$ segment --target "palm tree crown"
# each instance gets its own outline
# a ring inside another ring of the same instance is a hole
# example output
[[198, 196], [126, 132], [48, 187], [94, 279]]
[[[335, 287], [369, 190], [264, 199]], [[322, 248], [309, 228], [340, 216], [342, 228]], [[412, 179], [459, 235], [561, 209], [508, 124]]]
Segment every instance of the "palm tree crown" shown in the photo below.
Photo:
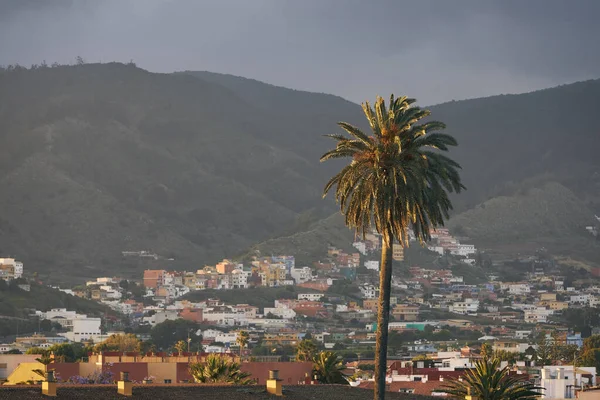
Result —
[[236, 340], [237, 343], [240, 347], [240, 356], [241, 356], [243, 349], [243, 348], [247, 346], [249, 342], [249, 334], [247, 331], [241, 330], [238, 333]]
[[541, 397], [543, 388], [531, 383], [524, 375], [510, 375], [508, 366], [500, 369], [500, 360], [496, 358], [492, 360], [485, 358], [476, 362], [476, 368], [467, 371], [460, 381], [451, 377], [439, 392], [445, 393], [460, 398], [471, 395], [481, 400], [534, 400]]
[[441, 153], [458, 144], [452, 136], [435, 132], [446, 127], [440, 122], [433, 121], [418, 123], [431, 112], [411, 106], [416, 100], [405, 97], [396, 98], [392, 95], [387, 110], [384, 99], [377, 97], [374, 110], [367, 101], [362, 107], [373, 134], [369, 136], [356, 127], [344, 122], [337, 123], [351, 136], [337, 134], [328, 135], [337, 141], [336, 147], [322, 156], [321, 161], [349, 157], [352, 161], [328, 181], [324, 189], [324, 196], [336, 185], [335, 196], [348, 227], [365, 236], [373, 224], [382, 237], [382, 256], [380, 266], [380, 288], [377, 323], [375, 384], [374, 399], [384, 399], [392, 267], [392, 252], [394, 239], [404, 247], [408, 246], [410, 229], [421, 243], [429, 239], [431, 229], [443, 224], [452, 206], [449, 197], [449, 193], [464, 190], [458, 171], [461, 166]]
[[378, 232], [405, 245], [408, 241], [408, 230], [411, 226], [419, 241], [429, 240], [430, 228], [442, 225], [452, 206], [448, 196], [448, 192], [460, 192], [463, 188], [458, 171], [460, 165], [440, 153], [458, 144], [452, 136], [434, 132], [446, 128], [442, 122], [433, 121], [417, 123], [431, 113], [427, 110], [411, 106], [416, 100], [405, 97], [395, 98], [392, 94], [387, 110], [384, 99], [378, 96], [374, 110], [367, 101], [362, 107], [373, 134], [368, 136], [356, 127], [344, 122], [338, 123], [351, 137], [337, 134], [327, 135], [337, 141], [336, 148], [322, 155], [321, 161], [337, 158], [349, 157], [353, 160], [329, 181], [324, 190], [324, 196], [336, 185], [335, 196], [346, 219], [346, 225], [365, 235], [373, 222]]
[[209, 354], [204, 363], [191, 363], [189, 366], [190, 373], [196, 382], [201, 383], [219, 383], [224, 384], [247, 385], [251, 383], [250, 374], [240, 370], [240, 364], [233, 361], [226, 356], [215, 354]]
[[322, 351], [315, 355], [313, 362], [313, 371], [320, 383], [331, 384], [347, 384], [348, 382], [343, 372], [345, 368], [341, 358], [335, 352], [329, 351]]

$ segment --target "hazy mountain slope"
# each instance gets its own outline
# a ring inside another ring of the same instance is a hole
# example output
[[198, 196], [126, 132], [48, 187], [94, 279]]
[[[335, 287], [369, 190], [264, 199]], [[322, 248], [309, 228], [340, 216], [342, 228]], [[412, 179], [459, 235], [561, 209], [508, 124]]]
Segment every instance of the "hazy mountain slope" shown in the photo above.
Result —
[[447, 132], [458, 138], [459, 146], [451, 153], [463, 166], [463, 177], [469, 190], [458, 202], [472, 206], [500, 193], [507, 182], [518, 183], [524, 179], [543, 174], [551, 174], [554, 179], [570, 187], [581, 197], [590, 193], [596, 204], [600, 194], [600, 185], [589, 185], [594, 178], [599, 183], [600, 165], [600, 117], [597, 112], [600, 101], [600, 80], [592, 80], [524, 94], [499, 96], [446, 103], [431, 107], [432, 117], [447, 123]]
[[524, 187], [513, 195], [495, 197], [463, 213], [456, 215], [448, 222], [448, 227], [457, 234], [469, 236], [475, 242], [486, 248], [526, 253], [545, 246], [551, 253], [572, 257], [576, 259], [600, 263], [600, 244], [584, 228], [595, 223], [594, 214], [573, 192], [557, 182], [546, 182], [539, 185]]
[[[328, 206], [321, 199], [320, 164], [263, 138], [282, 128], [271, 124], [271, 118], [223, 87], [184, 75], [152, 74], [131, 66], [109, 64], [56, 68], [0, 74], [0, 179], [5, 186], [0, 197], [0, 250], [3, 254], [16, 254], [31, 269], [44, 270], [61, 267], [83, 276], [121, 272], [138, 275], [140, 271], [122, 271], [121, 251], [147, 249], [175, 257], [177, 267], [201, 265], [238, 252], [283, 230], [298, 214], [310, 208]], [[308, 123], [305, 136], [318, 137], [325, 132], [311, 129]]]
[[284, 236], [268, 240], [253, 246], [248, 255], [260, 254], [265, 255], [288, 254], [294, 254], [298, 264], [305, 265], [309, 265], [318, 260], [326, 253], [329, 245], [344, 249], [348, 251], [351, 250], [351, 246], [355, 235], [344, 224], [344, 219], [340, 213], [336, 213], [311, 225], [307, 229], [288, 236]]
[[[318, 157], [333, 144], [321, 135], [338, 131], [335, 122], [343, 120], [365, 127], [359, 106], [338, 97], [280, 88], [244, 78], [208, 73], [154, 74], [126, 64], [93, 64], [0, 73], [0, 228], [0, 253], [18, 256], [30, 270], [64, 273], [67, 279], [117, 273], [136, 277], [147, 265], [122, 259], [121, 250], [151, 250], [176, 261], [158, 260], [152, 267], [192, 268], [237, 254], [265, 240], [264, 251], [313, 255], [328, 242], [342, 242], [352, 235], [338, 224], [329, 231], [327, 227], [335, 218], [318, 223], [296, 223], [309, 209], [315, 219], [335, 212], [333, 201], [320, 199], [324, 183], [342, 163], [319, 164]], [[595, 213], [600, 191], [598, 116], [595, 110], [600, 102], [600, 81], [588, 81], [518, 96], [503, 96], [448, 103], [432, 107], [433, 117], [447, 123], [449, 132], [459, 138], [460, 146], [450, 154], [463, 165], [467, 192], [456, 199], [459, 212], [500, 194], [511, 196], [522, 180], [544, 174], [567, 188]]]

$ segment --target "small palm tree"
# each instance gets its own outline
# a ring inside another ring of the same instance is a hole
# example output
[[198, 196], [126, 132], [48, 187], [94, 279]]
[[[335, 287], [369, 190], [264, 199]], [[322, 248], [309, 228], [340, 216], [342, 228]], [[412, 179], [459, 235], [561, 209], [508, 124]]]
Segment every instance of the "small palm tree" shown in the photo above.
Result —
[[180, 355], [185, 352], [187, 348], [187, 344], [185, 341], [181, 340], [179, 340], [175, 345], [174, 347]]
[[239, 385], [247, 385], [253, 383], [250, 378], [251, 374], [241, 371], [240, 364], [233, 361], [229, 357], [217, 354], [209, 354], [204, 363], [191, 363], [189, 366], [190, 373], [196, 382], [201, 383], [215, 383]]
[[342, 359], [337, 353], [330, 351], [323, 351], [314, 356], [313, 373], [317, 376], [317, 380], [321, 383], [328, 384], [347, 384], [348, 380], [343, 372], [345, 368], [343, 364]]
[[31, 370], [45, 380], [46, 376], [46, 373], [49, 371], [48, 366], [49, 365], [54, 361], [50, 353], [48, 352], [44, 352], [40, 358], [37, 358], [34, 360], [44, 365], [43, 369], [39, 369]]
[[464, 189], [458, 172], [460, 165], [441, 153], [458, 144], [452, 136], [435, 132], [445, 128], [444, 123], [433, 121], [418, 123], [431, 112], [411, 105], [417, 100], [404, 97], [396, 98], [391, 96], [388, 110], [382, 97], [377, 97], [374, 110], [367, 101], [362, 106], [373, 135], [367, 135], [356, 127], [344, 122], [337, 123], [350, 137], [338, 134], [328, 135], [337, 141], [336, 148], [322, 155], [321, 161], [338, 158], [351, 158], [350, 162], [325, 185], [324, 196], [335, 186], [335, 196], [347, 226], [364, 236], [373, 226], [382, 236], [376, 346], [375, 399], [384, 399], [385, 389], [388, 331], [390, 307], [393, 243], [397, 240], [403, 248], [408, 245], [410, 229], [420, 242], [430, 239], [430, 230], [443, 224], [452, 206], [448, 192], [458, 192]]
[[317, 347], [312, 339], [303, 339], [297, 344], [296, 349], [296, 361], [313, 361], [317, 352]]
[[508, 366], [500, 369], [500, 359], [485, 359], [477, 361], [475, 369], [468, 370], [462, 378], [462, 380], [451, 378], [447, 380], [442, 389], [437, 390], [437, 392], [444, 393], [463, 399], [468, 395], [475, 397], [480, 400], [534, 400], [541, 396], [543, 388], [534, 384], [529, 381], [523, 375], [510, 375]]
[[249, 335], [247, 331], [242, 330], [240, 331], [239, 331], [237, 336], [236, 341], [240, 348], [240, 358], [242, 355], [243, 348], [247, 346], [249, 342]]

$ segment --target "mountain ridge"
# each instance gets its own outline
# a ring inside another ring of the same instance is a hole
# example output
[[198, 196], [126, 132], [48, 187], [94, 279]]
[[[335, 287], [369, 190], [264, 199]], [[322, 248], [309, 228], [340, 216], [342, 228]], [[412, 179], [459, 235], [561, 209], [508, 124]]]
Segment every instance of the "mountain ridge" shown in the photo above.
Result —
[[[225, 75], [201, 73], [156, 74], [128, 65], [112, 63], [0, 72], [0, 208], [0, 252], [14, 254], [46, 280], [58, 271], [68, 272], [60, 278], [79, 280], [103, 274], [117, 274], [137, 278], [144, 268], [192, 269], [242, 252], [266, 241], [271, 248], [284, 249], [278, 236], [293, 237], [309, 246], [320, 246], [328, 239], [320, 235], [317, 242], [301, 232], [330, 229], [317, 220], [331, 216], [337, 210], [332, 199], [321, 200], [323, 185], [342, 163], [319, 164], [318, 159], [333, 144], [321, 135], [338, 131], [336, 122], [343, 120], [367, 129], [359, 106], [336, 96], [286, 89]], [[590, 133], [597, 127], [598, 117], [590, 111], [600, 102], [600, 80], [596, 80], [519, 95], [494, 96], [485, 101], [467, 100], [432, 106], [432, 117], [445, 122], [461, 144], [449, 154], [463, 164], [468, 191], [455, 199], [457, 214], [511, 189], [512, 185], [544, 173], [576, 194], [593, 211], [600, 203], [600, 187], [597, 137]], [[146, 262], [122, 257], [123, 250], [149, 250], [161, 256], [158, 261]], [[334, 243], [347, 239], [338, 226], [330, 232]], [[313, 213], [311, 226], [295, 222], [308, 212]], [[312, 256], [315, 252], [294, 246], [289, 250]], [[563, 144], [566, 131], [573, 143]]]

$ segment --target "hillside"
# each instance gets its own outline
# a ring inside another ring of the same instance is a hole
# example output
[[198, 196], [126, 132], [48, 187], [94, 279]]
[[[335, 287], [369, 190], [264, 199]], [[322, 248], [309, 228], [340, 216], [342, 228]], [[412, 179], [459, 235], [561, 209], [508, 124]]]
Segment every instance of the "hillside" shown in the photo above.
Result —
[[532, 252], [542, 247], [547, 248], [550, 253], [571, 257], [575, 260], [585, 260], [597, 263], [600, 258], [600, 243], [585, 231], [585, 226], [593, 224], [595, 214], [570, 190], [557, 182], [545, 182], [538, 185], [526, 184], [520, 191], [509, 196], [498, 196], [480, 204], [474, 208], [455, 216], [449, 221], [448, 226], [456, 234], [468, 236], [477, 244], [497, 251], [522, 252]]
[[66, 308], [70, 310], [74, 310], [80, 313], [98, 317], [109, 315], [113, 316], [117, 314], [108, 307], [94, 301], [88, 300], [73, 296], [52, 288], [34, 283], [29, 284], [31, 289], [29, 292], [20, 289], [14, 285], [7, 285], [4, 280], [0, 280], [0, 337], [5, 336], [19, 332], [24, 333], [30, 333], [38, 330], [38, 323], [36, 319], [29, 316], [31, 310], [47, 311], [53, 308]]
[[[257, 244], [262, 251], [296, 253], [300, 260], [316, 257], [328, 242], [342, 247], [353, 235], [331, 220], [318, 221], [336, 211], [332, 199], [321, 200], [322, 185], [339, 167], [340, 163], [319, 164], [318, 157], [333, 144], [321, 135], [336, 131], [335, 121], [344, 120], [360, 125], [364, 124], [359, 106], [335, 96], [286, 89], [243, 78], [204, 72], [155, 74], [130, 65], [111, 63], [0, 72], [0, 254], [21, 258], [27, 271], [38, 271], [45, 281], [77, 281], [102, 274], [138, 278], [143, 268], [194, 268], [245, 252]], [[450, 154], [463, 165], [465, 183], [469, 190], [455, 200], [457, 214], [498, 195], [512, 196], [522, 180], [543, 175], [571, 190], [591, 212], [600, 212], [600, 165], [597, 106], [600, 102], [600, 81], [595, 80], [524, 94], [453, 102], [432, 106], [433, 116], [448, 124], [448, 132], [458, 137], [460, 146]], [[122, 250], [148, 250], [160, 256], [150, 262], [121, 256]]]
[[354, 240], [354, 234], [345, 226], [343, 217], [340, 213], [336, 213], [327, 218], [314, 223], [306, 229], [290, 235], [271, 239], [253, 246], [247, 254], [249, 255], [260, 254], [264, 255], [287, 254], [295, 254], [296, 264], [303, 265], [310, 265], [321, 258], [327, 253], [327, 249], [329, 245], [343, 249], [347, 251], [351, 250], [351, 245]]
[[600, 80], [591, 80], [523, 94], [495, 96], [484, 98], [450, 102], [430, 107], [433, 117], [447, 124], [447, 132], [458, 138], [459, 146], [451, 154], [463, 167], [462, 175], [468, 191], [456, 201], [457, 208], [462, 211], [490, 198], [506, 193], [512, 194], [511, 186], [529, 178], [545, 175], [571, 189], [591, 207], [600, 213], [600, 127], [597, 109], [600, 102]]
[[[1, 254], [13, 254], [23, 260], [27, 269], [48, 273], [45, 279], [53, 279], [49, 272], [59, 268], [66, 273], [60, 279], [73, 279], [115, 273], [138, 277], [143, 266], [120, 257], [123, 250], [150, 250], [166, 258], [174, 258], [173, 266], [179, 268], [211, 263], [240, 252], [257, 242], [277, 235], [301, 213], [316, 208], [323, 216], [333, 212], [332, 204], [320, 198], [321, 188], [332, 167], [318, 164], [319, 147], [308, 145], [302, 152], [296, 143], [320, 139], [343, 114], [335, 110], [324, 110], [318, 118], [305, 117], [300, 127], [293, 111], [277, 118], [247, 103], [226, 88], [187, 75], [153, 74], [134, 67], [117, 64], [93, 64], [0, 73], [0, 250]], [[342, 108], [356, 109], [355, 105], [344, 101]]]

